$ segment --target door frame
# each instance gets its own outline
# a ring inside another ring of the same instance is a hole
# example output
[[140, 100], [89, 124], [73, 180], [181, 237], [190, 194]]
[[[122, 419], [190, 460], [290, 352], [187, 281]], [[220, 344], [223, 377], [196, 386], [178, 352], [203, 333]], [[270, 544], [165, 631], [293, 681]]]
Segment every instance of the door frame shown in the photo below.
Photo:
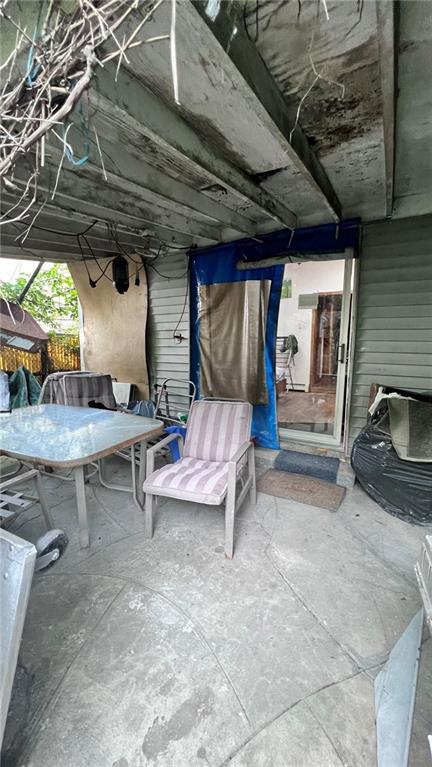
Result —
[[342, 434], [343, 427], [347, 428], [347, 415], [349, 411], [349, 404], [348, 399], [351, 393], [351, 376], [354, 348], [353, 342], [355, 329], [353, 325], [355, 318], [355, 297], [357, 293], [358, 270], [354, 256], [353, 248], [345, 249], [342, 259], [345, 261], [344, 271], [340, 337], [339, 342], [339, 350], [344, 343], [345, 347], [342, 356], [339, 361], [337, 379], [334, 431], [332, 435], [326, 434], [320, 434], [292, 429], [278, 428], [280, 441], [291, 441], [306, 443], [310, 445], [325, 446], [343, 451], [346, 435]]

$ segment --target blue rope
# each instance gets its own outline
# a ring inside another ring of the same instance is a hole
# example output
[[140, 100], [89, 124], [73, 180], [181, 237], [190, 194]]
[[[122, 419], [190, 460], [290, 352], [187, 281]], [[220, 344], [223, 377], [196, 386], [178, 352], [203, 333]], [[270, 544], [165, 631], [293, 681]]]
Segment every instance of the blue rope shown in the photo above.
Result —
[[[66, 158], [75, 166], [82, 166], [88, 161], [89, 157], [89, 138], [88, 140], [89, 132], [88, 127], [85, 121], [83, 112], [82, 103], [79, 103], [79, 111], [81, 127], [78, 129], [84, 134], [85, 140], [85, 154], [80, 158], [75, 158], [74, 155], [73, 150], [71, 151], [66, 145], [65, 154]], [[65, 135], [65, 126], [63, 126], [63, 135]]]
[[[27, 61], [26, 83], [31, 87], [35, 79], [41, 68], [41, 64], [38, 64], [33, 67], [33, 55], [34, 47], [33, 44], [29, 50]], [[37, 27], [33, 34], [33, 43], [35, 42], [37, 31]]]

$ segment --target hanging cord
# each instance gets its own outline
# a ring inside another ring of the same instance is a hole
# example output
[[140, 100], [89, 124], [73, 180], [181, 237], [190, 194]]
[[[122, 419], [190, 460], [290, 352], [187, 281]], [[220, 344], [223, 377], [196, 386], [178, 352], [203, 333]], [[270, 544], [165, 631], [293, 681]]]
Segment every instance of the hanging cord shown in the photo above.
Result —
[[[175, 340], [177, 333], [178, 329], [183, 319], [187, 304], [189, 292], [189, 280], [188, 278], [187, 282], [185, 295], [184, 302], [181, 314], [177, 323], [176, 327], [173, 332], [173, 337]], [[188, 273], [187, 271], [186, 274]]]

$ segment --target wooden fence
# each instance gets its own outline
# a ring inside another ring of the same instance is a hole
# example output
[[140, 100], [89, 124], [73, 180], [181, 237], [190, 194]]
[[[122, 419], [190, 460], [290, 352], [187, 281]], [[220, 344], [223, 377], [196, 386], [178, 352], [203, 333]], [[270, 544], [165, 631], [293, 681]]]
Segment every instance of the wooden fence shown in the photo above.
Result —
[[16, 370], [20, 366], [24, 366], [35, 375], [43, 380], [50, 373], [65, 370], [80, 370], [80, 351], [79, 336], [61, 334], [50, 337], [46, 347], [35, 353], [29, 353], [5, 346], [0, 346], [0, 369], [8, 371]]

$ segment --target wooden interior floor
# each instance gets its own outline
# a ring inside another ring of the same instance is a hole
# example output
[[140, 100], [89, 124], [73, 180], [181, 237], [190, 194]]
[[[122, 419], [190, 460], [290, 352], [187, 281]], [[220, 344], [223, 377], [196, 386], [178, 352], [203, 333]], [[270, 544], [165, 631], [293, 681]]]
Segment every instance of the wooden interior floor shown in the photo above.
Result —
[[331, 433], [333, 427], [335, 410], [335, 392], [307, 392], [289, 391], [280, 395], [277, 401], [278, 424], [282, 427], [325, 433]]

